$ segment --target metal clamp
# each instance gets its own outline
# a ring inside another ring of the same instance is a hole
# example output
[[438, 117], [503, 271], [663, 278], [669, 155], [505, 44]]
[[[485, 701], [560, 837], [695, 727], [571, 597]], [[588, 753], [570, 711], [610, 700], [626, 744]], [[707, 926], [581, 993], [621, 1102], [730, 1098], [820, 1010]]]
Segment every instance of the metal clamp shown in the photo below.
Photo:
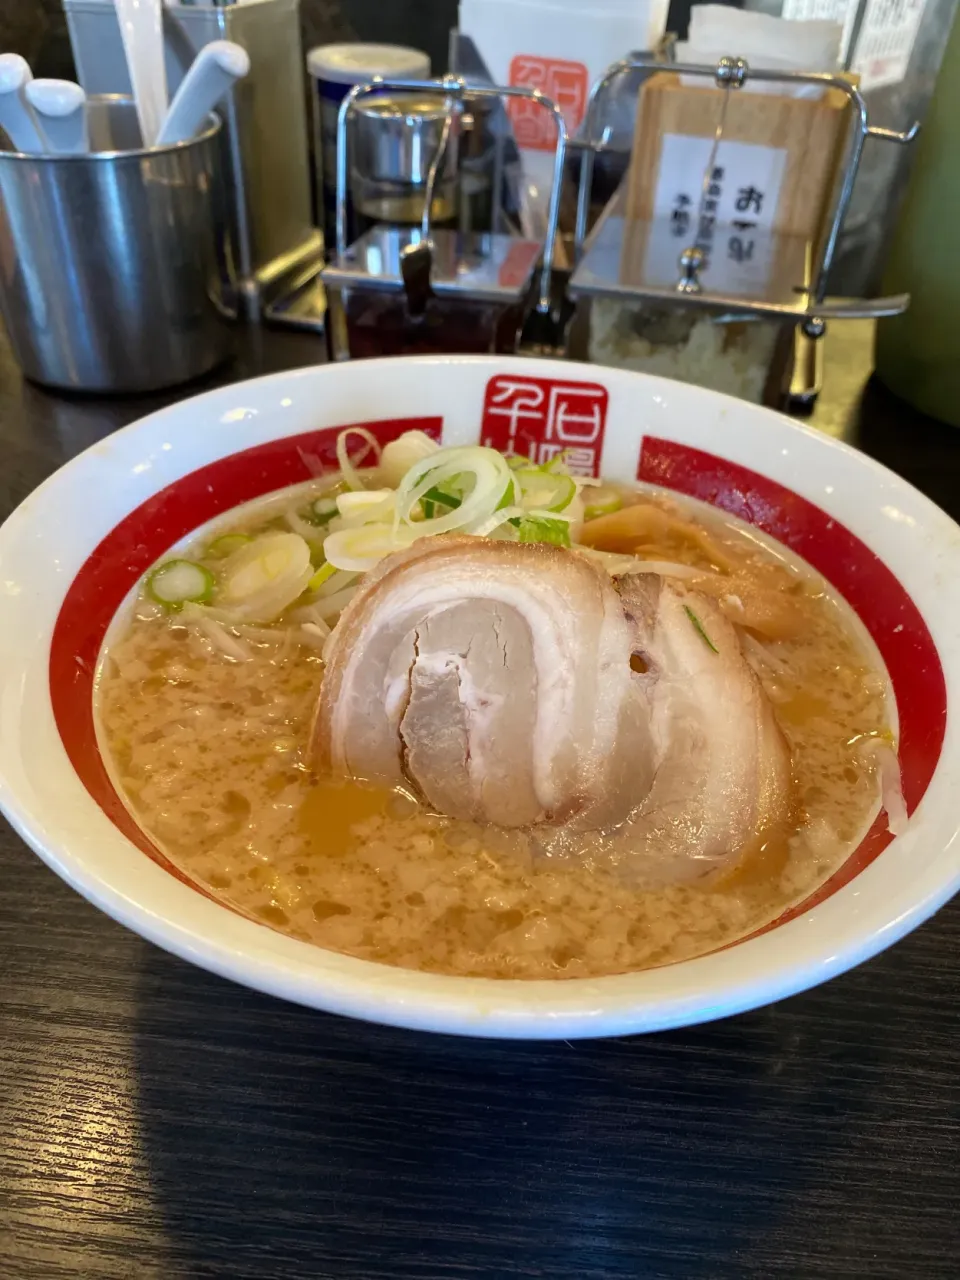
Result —
[[[826, 293], [828, 277], [851, 198], [865, 140], [870, 137], [903, 145], [913, 140], [921, 127], [917, 121], [905, 133], [869, 125], [866, 105], [860, 91], [843, 76], [827, 73], [808, 73], [753, 69], [741, 58], [723, 58], [717, 65], [669, 64], [672, 71], [713, 80], [719, 87], [739, 88], [750, 80], [837, 89], [847, 97], [852, 108], [848, 160], [810, 295], [820, 314], [825, 314], [821, 305]], [[602, 147], [594, 138], [601, 113], [600, 108], [613, 81], [627, 72], [635, 70], [664, 71], [665, 63], [647, 58], [627, 58], [612, 65], [591, 87], [583, 128], [583, 156], [579, 186], [574, 248], [575, 262], [580, 260], [585, 242], [593, 175], [593, 156]], [[861, 312], [871, 304], [860, 303]]]
[[448, 104], [448, 121], [428, 177], [428, 200], [424, 211], [421, 234], [429, 245], [429, 221], [432, 190], [450, 134], [454, 114], [461, 110], [466, 96], [497, 99], [516, 98], [532, 101], [553, 115], [557, 130], [552, 191], [548, 211], [548, 224], [543, 254], [537, 311], [548, 315], [551, 309], [551, 284], [559, 217], [561, 191], [568, 141], [567, 129], [561, 109], [556, 103], [538, 90], [520, 86], [510, 87], [474, 84], [459, 76], [451, 75], [438, 80], [390, 80], [375, 78], [371, 82], [354, 86], [344, 98], [339, 108], [337, 127], [336, 238], [338, 259], [343, 260], [347, 252], [346, 233], [346, 217], [348, 174], [348, 119], [357, 100], [367, 94], [386, 91], [431, 93], [446, 97]]
[[718, 88], [741, 89], [749, 74], [749, 66], [743, 58], [721, 57], [714, 72], [714, 78]]
[[679, 263], [682, 274], [676, 286], [678, 292], [688, 294], [699, 294], [702, 290], [702, 286], [698, 275], [704, 261], [704, 252], [698, 247], [694, 246], [684, 250], [680, 256]]

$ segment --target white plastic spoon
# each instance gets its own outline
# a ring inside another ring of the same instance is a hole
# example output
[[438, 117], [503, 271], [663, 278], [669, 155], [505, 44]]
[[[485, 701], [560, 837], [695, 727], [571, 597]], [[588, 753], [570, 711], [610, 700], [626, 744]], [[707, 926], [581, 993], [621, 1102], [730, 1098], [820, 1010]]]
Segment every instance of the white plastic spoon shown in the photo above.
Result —
[[248, 54], [241, 46], [229, 41], [213, 41], [202, 48], [188, 70], [173, 100], [157, 137], [157, 145], [168, 145], [188, 140], [199, 131], [210, 111], [232, 87], [237, 80], [249, 73], [250, 61]]
[[168, 104], [163, 33], [163, 9], [161, 0], [115, 0], [118, 19], [144, 147], [154, 147]]
[[24, 88], [24, 96], [34, 111], [37, 124], [50, 152], [58, 154], [81, 154], [89, 151], [86, 112], [86, 95], [79, 85], [69, 81], [42, 78], [30, 81]]
[[43, 153], [46, 149], [31, 109], [24, 96], [24, 88], [32, 79], [32, 74], [26, 60], [19, 55], [9, 53], [0, 55], [0, 124], [16, 150], [23, 153], [34, 154]]

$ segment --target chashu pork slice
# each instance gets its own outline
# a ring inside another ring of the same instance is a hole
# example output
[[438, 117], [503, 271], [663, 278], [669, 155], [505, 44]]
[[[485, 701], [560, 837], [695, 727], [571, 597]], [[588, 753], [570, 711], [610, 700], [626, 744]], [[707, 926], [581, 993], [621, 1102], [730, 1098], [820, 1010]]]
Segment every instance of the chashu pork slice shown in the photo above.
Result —
[[762, 687], [743, 655], [737, 631], [712, 600], [674, 580], [651, 574], [630, 574], [616, 580], [622, 606], [634, 633], [633, 651], [647, 670], [635, 678], [643, 688], [654, 746], [654, 781], [633, 817], [631, 835], [639, 847], [660, 858], [686, 857], [705, 870], [730, 858], [782, 819], [790, 796], [790, 763], [788, 750]]
[[454, 536], [424, 541], [383, 561], [345, 611], [333, 636], [312, 738], [313, 761], [325, 771], [408, 787], [440, 813], [505, 826], [610, 827], [629, 818], [615, 839], [630, 851], [651, 856], [683, 877], [727, 862], [784, 816], [790, 793], [789, 754], [766, 696], [741, 650], [737, 631], [708, 597], [652, 572], [623, 575], [614, 581], [584, 555], [554, 547]]
[[609, 575], [583, 556], [552, 546], [453, 536], [422, 541], [384, 560], [343, 612], [327, 654], [327, 668], [314, 725], [311, 754], [320, 770], [408, 787], [439, 812], [455, 817], [513, 827], [544, 823], [597, 826], [622, 819], [652, 785], [654, 758], [644, 686], [637, 683], [629, 666], [634, 634]]

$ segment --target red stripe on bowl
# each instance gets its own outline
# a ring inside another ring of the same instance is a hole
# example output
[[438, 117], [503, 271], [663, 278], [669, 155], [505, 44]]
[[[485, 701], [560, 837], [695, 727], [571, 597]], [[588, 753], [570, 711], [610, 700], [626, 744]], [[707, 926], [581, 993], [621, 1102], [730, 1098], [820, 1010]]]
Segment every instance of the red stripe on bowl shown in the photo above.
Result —
[[[939, 759], [946, 725], [946, 686], [936, 646], [918, 609], [895, 575], [858, 537], [816, 505], [758, 473], [711, 454], [663, 439], [646, 437], [642, 447], [637, 479], [705, 501], [765, 531], [805, 559], [844, 597], [865, 624], [887, 667], [896, 699], [900, 723], [899, 751], [904, 799], [912, 813], [929, 785]], [[879, 856], [892, 840], [881, 814], [862, 843], [838, 871], [809, 897], [760, 931], [764, 932], [797, 916], [830, 897]]]
[[[209, 521], [246, 502], [337, 468], [336, 442], [342, 428], [329, 428], [270, 442], [229, 455], [180, 478], [131, 512], [102, 540], [78, 572], [65, 597], [52, 635], [49, 671], [51, 702], [59, 733], [72, 766], [95, 802], [128, 839], [181, 881], [212, 897], [166, 858], [129, 814], [109, 778], [97, 744], [93, 713], [95, 669], [107, 629], [125, 598], [145, 572], [172, 546]], [[382, 445], [408, 430], [419, 429], [439, 440], [443, 419], [426, 416], [353, 424], [370, 432]], [[360, 452], [360, 440], [349, 445], [352, 458]]]

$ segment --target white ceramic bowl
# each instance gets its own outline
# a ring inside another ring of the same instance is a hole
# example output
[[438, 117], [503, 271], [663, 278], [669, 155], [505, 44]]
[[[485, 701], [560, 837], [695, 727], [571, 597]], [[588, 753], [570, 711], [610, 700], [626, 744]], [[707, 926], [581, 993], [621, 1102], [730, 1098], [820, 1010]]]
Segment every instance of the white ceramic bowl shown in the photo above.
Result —
[[[818, 983], [875, 954], [923, 921], [960, 886], [957, 785], [960, 774], [960, 715], [952, 714], [960, 698], [960, 529], [913, 488], [862, 455], [768, 411], [693, 387], [641, 375], [564, 363], [465, 357], [372, 361], [287, 372], [208, 393], [146, 418], [87, 450], [33, 493], [0, 529], [0, 804], [14, 826], [49, 866], [97, 906], [141, 935], [196, 964], [260, 990], [314, 1007], [408, 1027], [505, 1037], [570, 1037], [646, 1031], [712, 1019], [774, 1000]], [[351, 423], [374, 424], [383, 439], [415, 425], [440, 430], [446, 443], [486, 441], [530, 455], [575, 446], [582, 462], [615, 479], [640, 477], [716, 503], [774, 533], [824, 573], [860, 614], [887, 662], [898, 700], [905, 796], [912, 816], [906, 834], [891, 842], [880, 821], [840, 872], [808, 901], [763, 932], [723, 951], [659, 969], [603, 979], [548, 982], [497, 981], [434, 976], [359, 961], [295, 941], [223, 908], [174, 873], [131, 820], [109, 785], [93, 737], [92, 676], [106, 627], [140, 574], [174, 542], [238, 502], [308, 477], [317, 457], [330, 463], [336, 430]]]

